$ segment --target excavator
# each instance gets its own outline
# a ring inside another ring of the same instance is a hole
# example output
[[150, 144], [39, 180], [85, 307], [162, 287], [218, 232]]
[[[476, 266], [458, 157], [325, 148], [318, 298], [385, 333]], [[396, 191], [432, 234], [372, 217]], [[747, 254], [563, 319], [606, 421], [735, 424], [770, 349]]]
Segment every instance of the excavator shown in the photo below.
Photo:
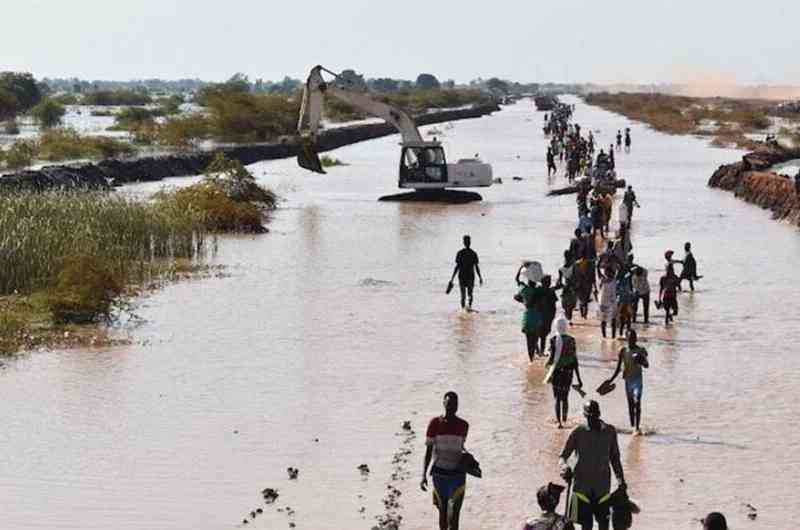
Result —
[[[368, 93], [358, 89], [347, 79], [321, 66], [316, 66], [311, 71], [305, 84], [298, 123], [298, 131], [302, 140], [302, 148], [297, 160], [300, 167], [319, 173], [325, 173], [318, 155], [317, 140], [325, 95], [336, 98], [347, 104], [368, 114], [382, 119], [396, 128], [402, 136], [398, 184], [400, 188], [410, 188], [416, 190], [443, 190], [448, 188], [484, 187], [492, 185], [492, 167], [477, 158], [463, 159], [454, 164], [447, 164], [444, 149], [439, 141], [424, 141], [412, 118], [402, 110], [375, 99]], [[327, 83], [322, 76], [323, 71], [335, 78], [336, 82]]]

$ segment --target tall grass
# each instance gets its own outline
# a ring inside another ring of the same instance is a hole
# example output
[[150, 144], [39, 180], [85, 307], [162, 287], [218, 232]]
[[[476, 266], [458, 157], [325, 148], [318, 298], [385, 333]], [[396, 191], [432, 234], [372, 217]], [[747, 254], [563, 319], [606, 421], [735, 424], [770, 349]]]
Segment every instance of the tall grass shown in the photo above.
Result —
[[25, 294], [55, 288], [58, 282], [58, 276], [67, 261], [89, 256], [123, 283], [136, 278], [152, 263], [163, 258], [193, 258], [204, 251], [204, 230], [188, 212], [166, 206], [142, 202], [120, 195], [97, 192], [61, 193], [52, 192], [39, 194], [29, 193], [0, 194], [0, 296], [17, 292]]
[[733, 144], [744, 146], [749, 142], [743, 133], [762, 131], [770, 126], [770, 118], [763, 112], [762, 103], [756, 101], [719, 98], [697, 98], [659, 94], [623, 93], [614, 94], [598, 93], [586, 96], [586, 102], [624, 115], [629, 118], [647, 123], [656, 130], [672, 134], [708, 133], [699, 129], [706, 121], [715, 124], [719, 129], [712, 134], [715, 138], [712, 143], [720, 146]]

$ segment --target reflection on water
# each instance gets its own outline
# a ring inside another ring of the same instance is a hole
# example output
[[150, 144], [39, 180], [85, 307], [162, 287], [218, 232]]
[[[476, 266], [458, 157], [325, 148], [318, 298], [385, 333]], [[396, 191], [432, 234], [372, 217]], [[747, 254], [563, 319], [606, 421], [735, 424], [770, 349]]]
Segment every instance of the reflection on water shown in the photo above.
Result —
[[[552, 396], [540, 364], [528, 367], [513, 277], [522, 259], [536, 259], [555, 272], [576, 220], [573, 197], [549, 198], [540, 117], [526, 101], [488, 118], [459, 122], [443, 136], [451, 160], [481, 152], [505, 183], [482, 191], [485, 202], [460, 206], [378, 203], [375, 198], [396, 191], [396, 136], [340, 149], [334, 155], [350, 164], [321, 175], [304, 173], [290, 160], [253, 165], [258, 177], [287, 198], [266, 236], [221, 238], [215, 260], [228, 266], [230, 277], [175, 284], [144, 300], [139, 311], [146, 323], [133, 330], [134, 345], [109, 351], [36, 353], [9, 363], [1, 373], [0, 494], [7, 501], [0, 516], [0, 528], [218, 529], [232, 527], [259, 504], [263, 487], [279, 489], [279, 507], [291, 506], [298, 529], [371, 528], [389, 482], [400, 488], [404, 529], [430, 528], [435, 520], [430, 498], [417, 487], [423, 452], [421, 434], [448, 389], [461, 393], [461, 413], [471, 424], [468, 446], [481, 461], [485, 478], [469, 482], [463, 520], [464, 529], [512, 528], [536, 511], [535, 488], [557, 477], [557, 457], [569, 431], [554, 429]], [[665, 251], [691, 239], [703, 278], [695, 294], [683, 294], [677, 325], [665, 330], [655, 309], [651, 326], [638, 325], [652, 361], [645, 379], [643, 425], [652, 434], [637, 439], [623, 433], [620, 442], [631, 492], [644, 508], [636, 528], [658, 529], [695, 528], [693, 520], [714, 509], [725, 511], [734, 527], [781, 528], [800, 481], [800, 460], [793, 446], [800, 437], [790, 399], [800, 382], [800, 359], [787, 347], [800, 339], [796, 317], [800, 302], [791, 292], [799, 246], [796, 229], [770, 221], [768, 214], [704, 184], [718, 164], [738, 159], [739, 152], [710, 149], [697, 139], [664, 136], [614, 115], [578, 104], [577, 119], [597, 130], [603, 146], [619, 128], [631, 126], [635, 149], [618, 157], [621, 175], [632, 183], [643, 206], [634, 219], [634, 251], [655, 284]], [[574, 325], [586, 388], [591, 391], [612, 373], [621, 340], [601, 340], [595, 321]], [[486, 283], [475, 291], [475, 314], [458, 312], [458, 293], [443, 294], [464, 233], [471, 233]], [[410, 420], [417, 434], [405, 481], [391, 482], [402, 421]], [[620, 387], [601, 400], [605, 420], [627, 428], [627, 411]], [[256, 525], [272, 528], [289, 527], [286, 513], [267, 508]], [[580, 398], [572, 393], [570, 425], [579, 422]], [[759, 507], [758, 520], [748, 521], [743, 501]], [[131, 193], [149, 193], [162, 184], [127, 187]], [[288, 481], [287, 466], [301, 470], [297, 481]], [[367, 479], [356, 468], [365, 462], [372, 469]]]

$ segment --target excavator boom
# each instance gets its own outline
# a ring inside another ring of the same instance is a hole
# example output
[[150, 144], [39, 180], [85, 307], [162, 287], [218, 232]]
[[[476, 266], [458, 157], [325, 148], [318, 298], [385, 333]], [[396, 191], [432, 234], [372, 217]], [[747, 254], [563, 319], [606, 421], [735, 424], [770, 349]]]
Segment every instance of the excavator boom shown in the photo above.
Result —
[[405, 112], [373, 98], [369, 95], [354, 88], [342, 88], [332, 83], [327, 83], [322, 76], [323, 70], [342, 82], [347, 83], [337, 74], [318, 65], [311, 70], [304, 88], [298, 124], [298, 129], [302, 142], [301, 151], [298, 157], [298, 166], [315, 172], [325, 173], [318, 156], [317, 141], [325, 94], [330, 95], [355, 108], [373, 116], [381, 118], [395, 127], [401, 134], [403, 142], [424, 142], [412, 118]]
[[[361, 90], [345, 78], [320, 66], [316, 66], [311, 70], [304, 88], [297, 130], [303, 142], [297, 160], [300, 167], [319, 173], [325, 173], [318, 155], [318, 136], [325, 96], [333, 97], [365, 113], [382, 119], [396, 128], [402, 136], [398, 183], [399, 188], [412, 188], [418, 190], [432, 190], [459, 187], [473, 187], [490, 186], [492, 182], [492, 167], [476, 158], [459, 160], [456, 164], [448, 164], [441, 143], [435, 140], [427, 142], [423, 139], [412, 118], [402, 110], [375, 99], [368, 93]], [[327, 83], [322, 76], [323, 71], [337, 79], [336, 83]]]

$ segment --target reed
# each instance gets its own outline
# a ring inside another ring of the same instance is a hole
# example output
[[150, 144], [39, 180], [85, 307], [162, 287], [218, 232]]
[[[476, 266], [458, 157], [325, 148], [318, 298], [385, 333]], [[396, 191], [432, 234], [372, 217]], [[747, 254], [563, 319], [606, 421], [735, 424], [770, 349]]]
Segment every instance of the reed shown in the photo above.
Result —
[[0, 295], [19, 293], [27, 294], [55, 288], [59, 282], [58, 276], [69, 260], [88, 257], [123, 284], [146, 279], [141, 275], [157, 260], [195, 257], [204, 252], [205, 231], [190, 213], [155, 202], [143, 202], [121, 195], [98, 192], [7, 193], [0, 196]]

